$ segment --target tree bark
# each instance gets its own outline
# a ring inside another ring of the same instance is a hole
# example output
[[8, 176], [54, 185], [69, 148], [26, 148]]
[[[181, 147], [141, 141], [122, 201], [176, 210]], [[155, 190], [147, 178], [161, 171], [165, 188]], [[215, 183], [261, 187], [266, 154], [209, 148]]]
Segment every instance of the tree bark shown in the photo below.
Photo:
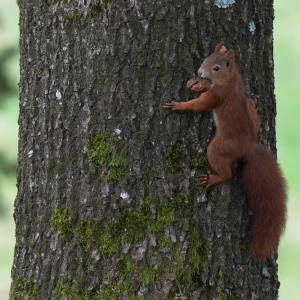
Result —
[[248, 254], [250, 220], [251, 216], [241, 187], [240, 172], [241, 166], [236, 164], [234, 177], [226, 183], [206, 190], [198, 186], [200, 173], [209, 170], [205, 152], [215, 130], [211, 113], [171, 113], [161, 108], [168, 100], [183, 101], [191, 98], [184, 85], [197, 70], [202, 61], [220, 41], [236, 51], [237, 61], [245, 80], [248, 96], [258, 98], [262, 121], [261, 140], [275, 152], [275, 108], [272, 39], [273, 1], [178, 1], [79, 0], [73, 1], [29, 0], [20, 2], [20, 29], [21, 73], [20, 92], [18, 194], [15, 203], [16, 241], [10, 299], [278, 299], [278, 283], [276, 258], [270, 258], [264, 263], [255, 261]]

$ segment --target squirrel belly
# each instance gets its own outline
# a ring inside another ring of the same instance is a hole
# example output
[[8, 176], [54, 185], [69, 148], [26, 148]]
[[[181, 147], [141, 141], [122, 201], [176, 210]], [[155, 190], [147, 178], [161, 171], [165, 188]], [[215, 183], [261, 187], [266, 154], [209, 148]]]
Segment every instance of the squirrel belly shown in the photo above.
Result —
[[200, 184], [208, 187], [226, 181], [232, 177], [232, 171], [233, 163], [239, 159], [243, 159], [244, 163], [242, 182], [252, 213], [252, 221], [250, 247], [250, 254], [257, 259], [264, 260], [277, 251], [279, 241], [284, 229], [286, 220], [286, 184], [281, 171], [274, 155], [258, 142], [258, 135], [260, 124], [260, 119], [257, 113], [257, 99], [250, 100], [246, 99], [244, 82], [235, 62], [235, 54], [233, 50], [229, 50], [221, 44], [217, 45], [214, 52], [204, 60], [198, 72], [198, 76], [188, 81], [187, 88], [192, 93], [200, 94], [197, 98], [184, 102], [173, 102], [167, 103], [162, 107], [172, 110], [187, 110], [198, 112], [209, 110], [213, 111], [217, 128], [216, 135], [208, 146], [207, 153], [209, 163], [214, 172], [213, 174], [200, 174]]

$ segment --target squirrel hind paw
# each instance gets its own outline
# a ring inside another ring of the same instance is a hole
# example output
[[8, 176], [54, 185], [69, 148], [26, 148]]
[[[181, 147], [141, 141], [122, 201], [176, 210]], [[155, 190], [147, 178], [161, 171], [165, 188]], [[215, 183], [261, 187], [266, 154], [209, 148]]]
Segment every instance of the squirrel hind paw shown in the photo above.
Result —
[[206, 173], [208, 174], [200, 174], [200, 181], [199, 185], [205, 185], [205, 189], [209, 188], [212, 184], [210, 181], [210, 173]]

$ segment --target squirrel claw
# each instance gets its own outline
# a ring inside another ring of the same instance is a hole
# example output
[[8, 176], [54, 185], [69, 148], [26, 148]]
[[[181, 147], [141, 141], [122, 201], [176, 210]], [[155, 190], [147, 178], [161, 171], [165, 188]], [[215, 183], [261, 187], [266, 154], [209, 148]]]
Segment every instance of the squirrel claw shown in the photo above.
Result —
[[210, 175], [209, 173], [207, 174], [200, 174], [200, 184], [198, 185], [206, 185], [205, 189], [208, 189], [212, 184], [210, 182]]
[[166, 104], [162, 107], [164, 108], [173, 110], [177, 110], [177, 105], [178, 103], [174, 101], [170, 101], [172, 102], [164, 103]]

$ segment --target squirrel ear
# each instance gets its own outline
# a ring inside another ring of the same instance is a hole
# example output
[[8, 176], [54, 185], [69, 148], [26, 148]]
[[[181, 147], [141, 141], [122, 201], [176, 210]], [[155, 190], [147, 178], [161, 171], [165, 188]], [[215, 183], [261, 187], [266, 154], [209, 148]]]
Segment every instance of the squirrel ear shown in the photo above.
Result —
[[215, 48], [215, 53], [218, 53], [223, 54], [223, 53], [227, 52], [228, 49], [222, 44], [224, 43], [219, 43]]
[[224, 59], [229, 60], [227, 61], [231, 61], [235, 60], [235, 55], [233, 50], [228, 50], [224, 55]]
[[234, 60], [235, 62], [235, 54], [233, 50], [229, 50], [225, 53], [224, 58], [227, 62], [227, 69]]

